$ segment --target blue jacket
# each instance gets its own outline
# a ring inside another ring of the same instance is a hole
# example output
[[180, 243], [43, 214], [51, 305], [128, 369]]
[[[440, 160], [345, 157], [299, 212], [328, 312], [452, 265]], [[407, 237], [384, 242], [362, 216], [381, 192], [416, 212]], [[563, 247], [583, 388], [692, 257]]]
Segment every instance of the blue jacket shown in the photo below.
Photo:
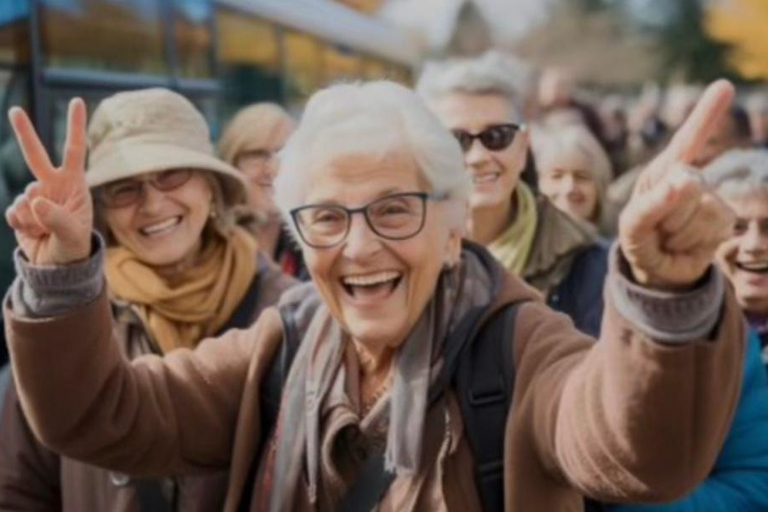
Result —
[[599, 338], [604, 306], [603, 299], [603, 292], [605, 280], [608, 272], [609, 242], [605, 241], [599, 241], [594, 244], [585, 248], [575, 257], [570, 271], [563, 281], [552, 290], [547, 297], [547, 303], [553, 309], [569, 316], [577, 329], [595, 338]]
[[742, 392], [734, 420], [716, 464], [708, 479], [689, 496], [673, 503], [661, 505], [621, 505], [604, 506], [605, 512], [749, 512], [768, 511], [768, 380], [760, 355], [760, 341], [754, 332], [750, 337], [746, 357]]

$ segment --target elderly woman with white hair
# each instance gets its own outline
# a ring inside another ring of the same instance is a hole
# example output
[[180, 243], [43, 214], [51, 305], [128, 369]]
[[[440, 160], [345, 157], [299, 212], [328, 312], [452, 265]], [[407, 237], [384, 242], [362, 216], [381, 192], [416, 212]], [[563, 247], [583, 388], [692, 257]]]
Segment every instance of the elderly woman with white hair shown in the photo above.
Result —
[[604, 236], [611, 236], [614, 213], [606, 202], [606, 191], [613, 178], [613, 170], [608, 156], [598, 141], [585, 126], [579, 124], [562, 126], [544, 126], [533, 129], [531, 133], [531, 141], [534, 155], [536, 159], [540, 191], [551, 200], [554, 205], [575, 219], [593, 226]]
[[735, 212], [737, 218], [732, 236], [721, 247], [718, 254], [721, 266], [733, 285], [739, 302], [743, 309], [751, 326], [761, 337], [764, 361], [768, 364], [768, 301], [768, 150], [757, 149], [753, 150], [735, 150], [725, 154], [711, 164], [705, 171], [706, 180], [714, 185], [719, 194]]
[[[746, 335], [738, 307], [711, 263], [714, 247], [732, 227], [729, 212], [678, 166], [692, 158], [734, 94], [731, 84], [715, 83], [667, 153], [649, 168], [641, 190], [626, 211], [607, 286], [610, 297], [600, 344], [578, 332], [567, 318], [548, 309], [537, 294], [503, 269], [482, 247], [462, 241], [469, 185], [458, 144], [410, 90], [390, 82], [334, 86], [312, 97], [299, 127], [285, 148], [275, 195], [303, 248], [312, 282], [289, 292], [252, 327], [202, 342], [196, 349], [126, 361], [110, 340], [110, 317], [102, 283], [103, 242], [91, 234], [86, 187], [80, 162], [84, 121], [83, 104], [75, 102], [63, 167], [51, 169], [29, 122], [21, 112], [12, 113], [13, 125], [40, 186], [35, 197], [22, 196], [7, 215], [21, 245], [16, 261], [22, 271], [4, 308], [20, 395], [34, 432], [55, 450], [131, 474], [181, 474], [229, 467], [231, 473], [225, 511], [384, 510], [578, 510], [587, 496], [603, 500], [663, 500], [684, 494], [707, 475], [728, 429], [738, 394]], [[65, 312], [45, 309], [65, 285], [74, 299]], [[694, 210], [697, 214], [678, 220], [680, 209]]]

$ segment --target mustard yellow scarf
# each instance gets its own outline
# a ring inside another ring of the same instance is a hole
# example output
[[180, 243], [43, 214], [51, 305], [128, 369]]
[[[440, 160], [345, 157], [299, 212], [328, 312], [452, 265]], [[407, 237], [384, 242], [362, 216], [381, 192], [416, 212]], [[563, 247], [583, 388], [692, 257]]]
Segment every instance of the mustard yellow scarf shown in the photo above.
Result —
[[516, 214], [515, 219], [506, 230], [488, 246], [489, 250], [502, 265], [516, 275], [521, 276], [524, 270], [534, 243], [538, 218], [535, 197], [528, 186], [521, 182], [515, 188], [516, 208]]
[[171, 285], [150, 266], [144, 263], [131, 251], [120, 246], [107, 249], [105, 269], [107, 284], [112, 297], [136, 305], [146, 326], [164, 353], [183, 347], [193, 348], [205, 337], [213, 335], [228, 321], [247, 292], [257, 271], [256, 256], [257, 251], [256, 242], [243, 228], [235, 228], [226, 238], [216, 235], [211, 237], [203, 250], [198, 263], [175, 279], [176, 285]]

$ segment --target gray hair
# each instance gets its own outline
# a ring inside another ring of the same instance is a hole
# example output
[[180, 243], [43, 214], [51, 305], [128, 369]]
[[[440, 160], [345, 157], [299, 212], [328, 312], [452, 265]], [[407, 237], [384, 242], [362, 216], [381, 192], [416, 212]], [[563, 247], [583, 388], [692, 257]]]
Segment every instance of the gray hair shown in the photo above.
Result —
[[464, 168], [463, 155], [457, 141], [412, 90], [391, 81], [374, 81], [366, 83], [341, 84], [319, 91], [310, 98], [300, 124], [280, 154], [280, 171], [275, 181], [275, 201], [293, 230], [289, 211], [305, 203], [306, 192], [306, 173], [312, 166], [346, 154], [384, 155], [394, 151], [406, 151], [415, 161], [432, 192], [447, 195], [454, 204], [450, 211], [455, 213], [449, 221], [451, 227], [464, 229], [468, 199], [472, 184]]
[[526, 63], [510, 55], [505, 55], [495, 51], [489, 51], [480, 57], [469, 59], [454, 59], [428, 62], [424, 67], [416, 87], [418, 94], [427, 101], [434, 100], [445, 94], [454, 93], [483, 94], [496, 94], [506, 97], [518, 113], [522, 112], [523, 104], [531, 92], [533, 81], [533, 72]]
[[768, 194], [768, 150], [762, 149], [738, 149], [726, 152], [704, 169], [704, 177], [723, 197], [730, 198], [758, 193]]

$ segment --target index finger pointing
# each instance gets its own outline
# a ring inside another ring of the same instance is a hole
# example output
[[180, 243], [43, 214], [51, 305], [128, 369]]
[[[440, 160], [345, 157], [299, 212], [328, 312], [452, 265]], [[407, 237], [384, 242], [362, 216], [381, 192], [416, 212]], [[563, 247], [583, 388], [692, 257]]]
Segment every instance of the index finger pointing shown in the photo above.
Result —
[[24, 110], [18, 107], [14, 107], [9, 110], [9, 119], [25, 159], [33, 175], [39, 180], [45, 180], [54, 170], [46, 150], [39, 138], [28, 116]]
[[689, 164], [693, 162], [719, 124], [722, 122], [725, 114], [731, 106], [735, 93], [734, 87], [729, 81], [721, 79], [709, 85], [687, 119], [674, 136], [664, 154], [666, 161], [671, 164], [676, 163]]

